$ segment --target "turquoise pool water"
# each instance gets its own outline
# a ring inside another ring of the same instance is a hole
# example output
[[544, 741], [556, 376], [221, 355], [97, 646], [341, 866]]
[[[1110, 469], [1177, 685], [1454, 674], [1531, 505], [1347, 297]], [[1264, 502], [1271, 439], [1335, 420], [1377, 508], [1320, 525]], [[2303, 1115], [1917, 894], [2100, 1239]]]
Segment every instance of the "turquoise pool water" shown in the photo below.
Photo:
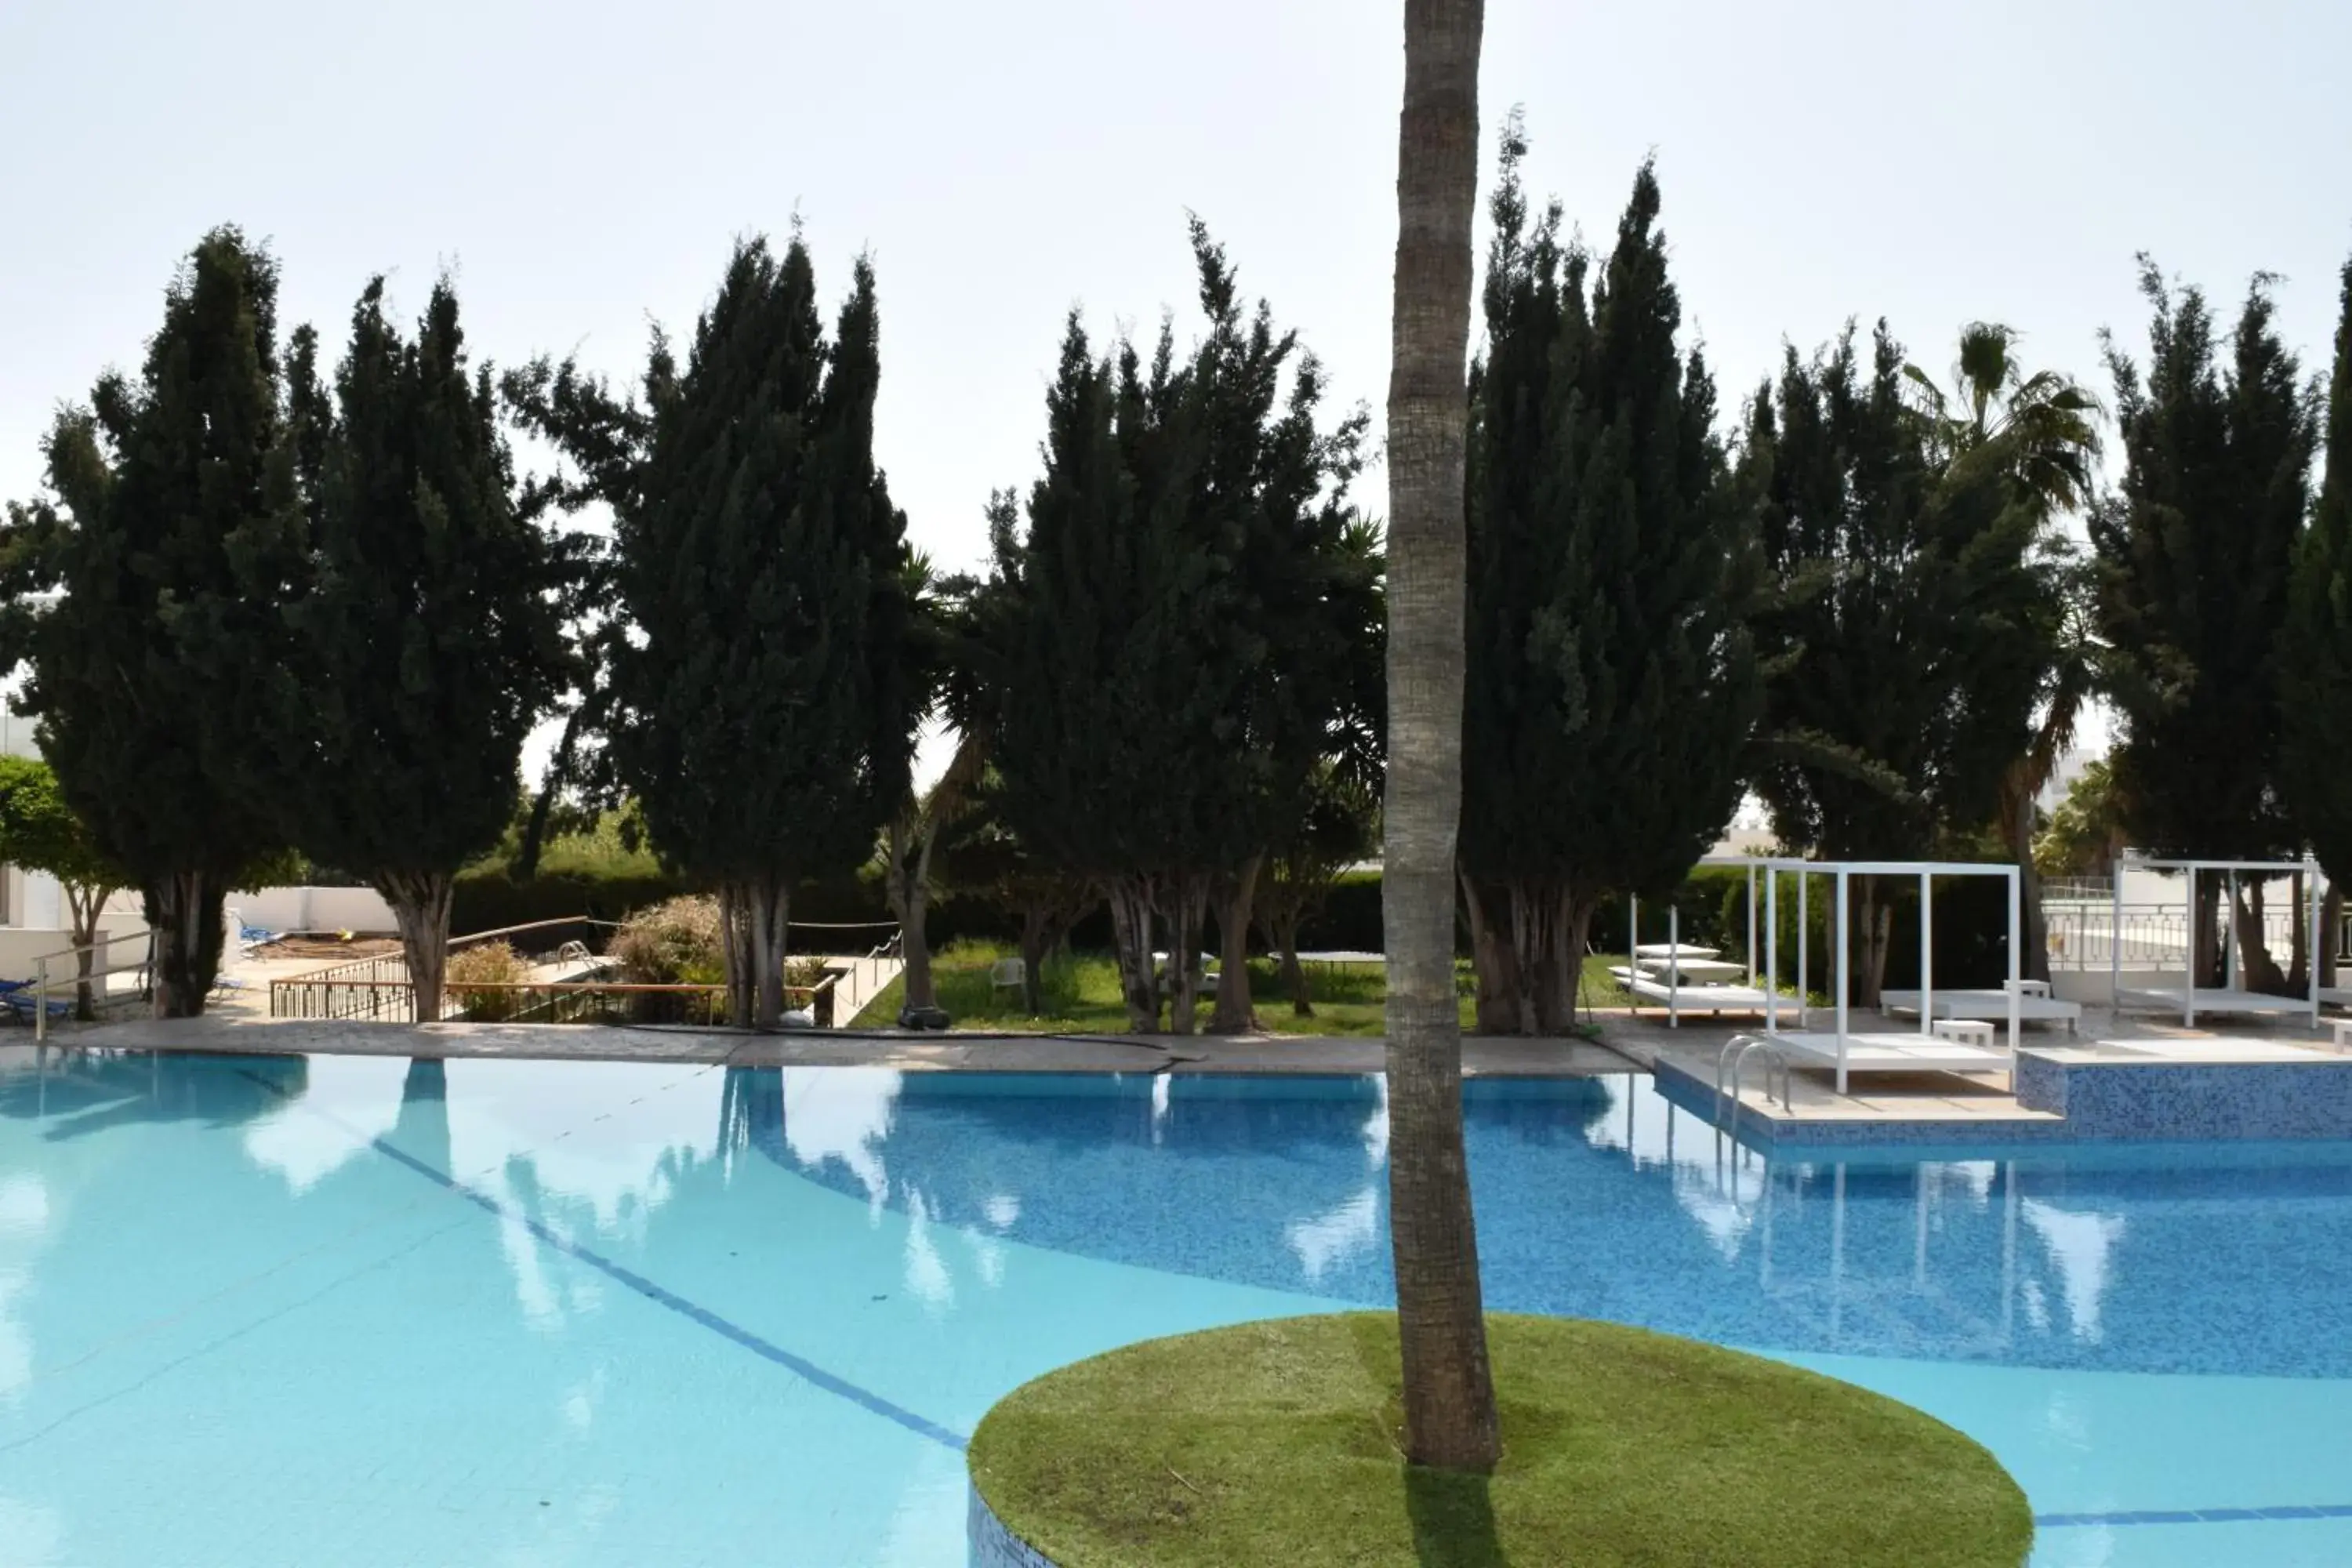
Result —
[[[1384, 1106], [1377, 1079], [1065, 1079], [393, 1058], [53, 1058], [0, 1062], [0, 1563], [12, 1565], [625, 1564], [953, 1565], [964, 1562], [962, 1438], [1003, 1391], [1062, 1362], [1150, 1334], [1384, 1299]], [[2019, 1474], [2042, 1519], [2038, 1568], [2257, 1568], [2352, 1560], [2352, 1146], [2158, 1146], [1759, 1163], [1631, 1079], [1473, 1086], [1466, 1110], [1492, 1304], [1614, 1317], [1779, 1353], [1916, 1403], [1984, 1439]]]

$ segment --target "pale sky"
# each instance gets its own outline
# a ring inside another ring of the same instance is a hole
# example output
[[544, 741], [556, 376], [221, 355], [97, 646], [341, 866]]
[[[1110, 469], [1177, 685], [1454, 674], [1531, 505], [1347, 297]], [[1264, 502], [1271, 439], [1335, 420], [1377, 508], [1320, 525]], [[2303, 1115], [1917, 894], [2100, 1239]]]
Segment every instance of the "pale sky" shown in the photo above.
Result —
[[[404, 310], [420, 310], [436, 267], [454, 266], [475, 352], [503, 363], [552, 351], [624, 378], [641, 369], [649, 320], [686, 335], [737, 234], [803, 223], [830, 300], [862, 248], [876, 258], [885, 331], [879, 451], [917, 542], [950, 568], [980, 560], [988, 489], [1034, 476], [1044, 392], [1066, 310], [1082, 304], [1098, 333], [1192, 303], [1184, 214], [1195, 209], [1332, 372], [1338, 405], [1384, 396], [1402, 6], [1392, 0], [646, 2], [430, 0], [365, 7], [309, 0], [0, 0], [0, 498], [34, 492], [40, 431], [108, 365], [134, 366], [174, 262], [209, 225], [232, 220], [271, 240], [284, 266], [283, 313], [338, 345], [365, 277], [384, 269]], [[2097, 378], [2096, 329], [2139, 338], [2133, 254], [2141, 248], [2231, 308], [2256, 268], [2278, 272], [2283, 330], [2317, 369], [2334, 327], [2336, 270], [2352, 247], [2352, 5], [2336, 0], [1998, 0], [1932, 7], [1882, 0], [1651, 0], [1642, 5], [1490, 0], [1480, 111], [1491, 130], [1520, 102], [1534, 142], [1528, 179], [1605, 243], [1643, 153], [1655, 150], [1685, 312], [1704, 336], [1730, 409], [1792, 341], [1810, 349], [1851, 316], [1887, 316], [1921, 362], [1941, 371], [1961, 322], [1993, 318], [2023, 329], [2029, 360]]]

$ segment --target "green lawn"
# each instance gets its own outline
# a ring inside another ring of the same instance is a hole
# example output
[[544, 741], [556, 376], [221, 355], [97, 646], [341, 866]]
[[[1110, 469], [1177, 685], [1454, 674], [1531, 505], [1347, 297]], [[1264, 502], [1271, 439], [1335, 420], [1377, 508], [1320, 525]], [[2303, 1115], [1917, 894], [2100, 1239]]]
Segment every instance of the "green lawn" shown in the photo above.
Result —
[[[995, 944], [962, 941], [944, 950], [933, 959], [935, 991], [957, 1028], [1046, 1033], [1118, 1033], [1128, 1026], [1114, 963], [1108, 955], [1081, 953], [1051, 963], [1045, 973], [1045, 1014], [1033, 1019], [1021, 1012], [1019, 991], [992, 986], [990, 967], [1009, 950]], [[1377, 1037], [1383, 1032], [1384, 975], [1376, 965], [1307, 965], [1314, 1016], [1297, 1017], [1269, 959], [1251, 963], [1252, 994], [1260, 1023], [1275, 1034]], [[1595, 954], [1584, 965], [1584, 1004], [1601, 1010], [1623, 1008], [1633, 1000], [1607, 973], [1621, 960]], [[855, 1019], [855, 1027], [886, 1027], [894, 1024], [902, 1003], [903, 985], [894, 981]], [[1461, 963], [1462, 1021], [1465, 1031], [1475, 1024], [1469, 964]], [[1203, 995], [1198, 1016], [1205, 1022], [1213, 997]]]
[[1394, 1316], [1366, 1313], [1259, 1322], [1135, 1345], [1055, 1372], [1017, 1390], [989, 1412], [971, 1439], [968, 1461], [976, 1488], [1006, 1526], [1064, 1568], [1424, 1568], [1571, 1563], [1585, 1568], [2019, 1568], [2034, 1532], [2026, 1497], [1990, 1453], [1971, 1439], [1906, 1405], [1784, 1363], [1616, 1324], [1498, 1314], [1487, 1320], [1507, 1452], [1492, 1479], [1441, 1475], [1403, 1465]]

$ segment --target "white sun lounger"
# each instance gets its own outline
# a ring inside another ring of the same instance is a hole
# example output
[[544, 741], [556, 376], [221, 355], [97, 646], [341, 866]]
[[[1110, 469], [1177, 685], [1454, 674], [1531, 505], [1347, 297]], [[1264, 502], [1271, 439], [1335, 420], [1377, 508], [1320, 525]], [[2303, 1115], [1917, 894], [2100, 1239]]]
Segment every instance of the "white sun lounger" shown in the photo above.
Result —
[[[1900, 1072], [2009, 1073], [2013, 1066], [2010, 1052], [1999, 1043], [1990, 1047], [1969, 1044], [1939, 1036], [1906, 1032], [1849, 1033], [1845, 1037], [1844, 1064], [1848, 1074]], [[1839, 1063], [1839, 1037], [1834, 1034], [1806, 1031], [1768, 1037], [1795, 1068], [1835, 1068]]]
[[[1682, 1014], [1765, 1013], [1769, 996], [1761, 988], [1731, 984], [1684, 984], [1677, 988], [1652, 974], [1617, 966], [1609, 972], [1627, 992], [1648, 1002], [1673, 1007]], [[1793, 1016], [1797, 1005], [1794, 997], [1783, 997], [1782, 1007]]]
[[[2308, 997], [2284, 996], [2234, 989], [2200, 986], [2192, 994], [2195, 1013], [2281, 1016], [2309, 1015], [2312, 1005]], [[2184, 986], [2125, 986], [2116, 993], [2118, 1006], [2127, 1009], [2183, 1012], [2189, 1005], [2189, 995]]]
[[[1933, 994], [1932, 1017], [1942, 1019], [1957, 1018], [1998, 1021], [2007, 1018], [2008, 994], [1998, 988], [1937, 989]], [[2083, 1012], [2081, 1004], [2056, 998], [2028, 984], [2019, 994], [2020, 1021], [2063, 1023], [2070, 1032], [2078, 1032]], [[1882, 993], [1882, 1004], [1888, 1013], [1917, 1015], [1922, 994], [1916, 990], [1889, 990]]]

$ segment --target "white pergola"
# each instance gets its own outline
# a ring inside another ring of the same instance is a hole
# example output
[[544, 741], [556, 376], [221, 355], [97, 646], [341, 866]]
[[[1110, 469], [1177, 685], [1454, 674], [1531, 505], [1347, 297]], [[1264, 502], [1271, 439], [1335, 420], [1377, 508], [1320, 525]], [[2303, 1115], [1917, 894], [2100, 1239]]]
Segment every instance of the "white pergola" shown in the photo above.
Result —
[[[2193, 1026], [2198, 1013], [2277, 1016], [2305, 1012], [2315, 1031], [2320, 1023], [2319, 950], [2321, 872], [2314, 858], [2293, 860], [2228, 860], [2148, 857], [2127, 849], [2118, 858], [2111, 889], [2110, 979], [2113, 1005], [2181, 1011], [2184, 1026]], [[2303, 1000], [2241, 990], [2241, 939], [2235, 917], [2239, 877], [2251, 872], [2264, 879], [2298, 874], [2304, 876], [2309, 946], [2307, 996]], [[2184, 872], [2184, 958], [2181, 986], [2137, 986], [2126, 991], [2122, 984], [2123, 874], [2126, 868]], [[2202, 988], [2196, 984], [2198, 950], [2197, 893], [2200, 875], [2223, 875], [2229, 911], [2223, 921], [2224, 986]]]
[[[1834, 1068], [1836, 1092], [1845, 1094], [1851, 1072], [2009, 1070], [2013, 1068], [2021, 1024], [2021, 878], [2015, 865], [1976, 862], [1854, 861], [1827, 862], [1789, 858], [1759, 860], [1765, 878], [1765, 921], [1772, 939], [1766, 944], [1766, 1038], [1791, 1059]], [[1851, 1027], [1850, 941], [1836, 942], [1834, 1032], [1810, 1031], [1804, 1003], [1800, 1002], [1796, 1033], [1780, 1032], [1778, 981], [1779, 880], [1781, 874], [1795, 874], [1798, 887], [1798, 963], [1801, 987], [1806, 968], [1808, 889], [1813, 878], [1827, 878], [1833, 883], [1833, 930], [1842, 935], [1849, 929], [1850, 883], [1854, 876], [1917, 878], [1920, 889], [1920, 972], [1918, 1030], [1855, 1032]], [[2008, 883], [2008, 981], [1998, 999], [2006, 1017], [2006, 1046], [2000, 1051], [1957, 1037], [1951, 1019], [1937, 1020], [1934, 984], [1932, 888], [1935, 878], [1992, 875]]]
[[[1630, 994], [1666, 1004], [1669, 1027], [1678, 1027], [1681, 1013], [1768, 1013], [1777, 1002], [1769, 988], [1758, 989], [1759, 872], [1770, 862], [1759, 857], [1708, 856], [1696, 862], [1699, 867], [1746, 868], [1747, 950], [1744, 965], [1727, 967], [1735, 975], [1744, 967], [1744, 984], [1685, 984], [1685, 973], [1702, 973], [1717, 964], [1715, 950], [1683, 945], [1680, 939], [1678, 905], [1668, 900], [1667, 942], [1643, 945], [1640, 940], [1640, 903], [1637, 896], [1628, 895], [1628, 960], [1624, 969], [1612, 972]], [[1646, 963], [1663, 969], [1666, 979], [1660, 981], [1644, 973]]]

